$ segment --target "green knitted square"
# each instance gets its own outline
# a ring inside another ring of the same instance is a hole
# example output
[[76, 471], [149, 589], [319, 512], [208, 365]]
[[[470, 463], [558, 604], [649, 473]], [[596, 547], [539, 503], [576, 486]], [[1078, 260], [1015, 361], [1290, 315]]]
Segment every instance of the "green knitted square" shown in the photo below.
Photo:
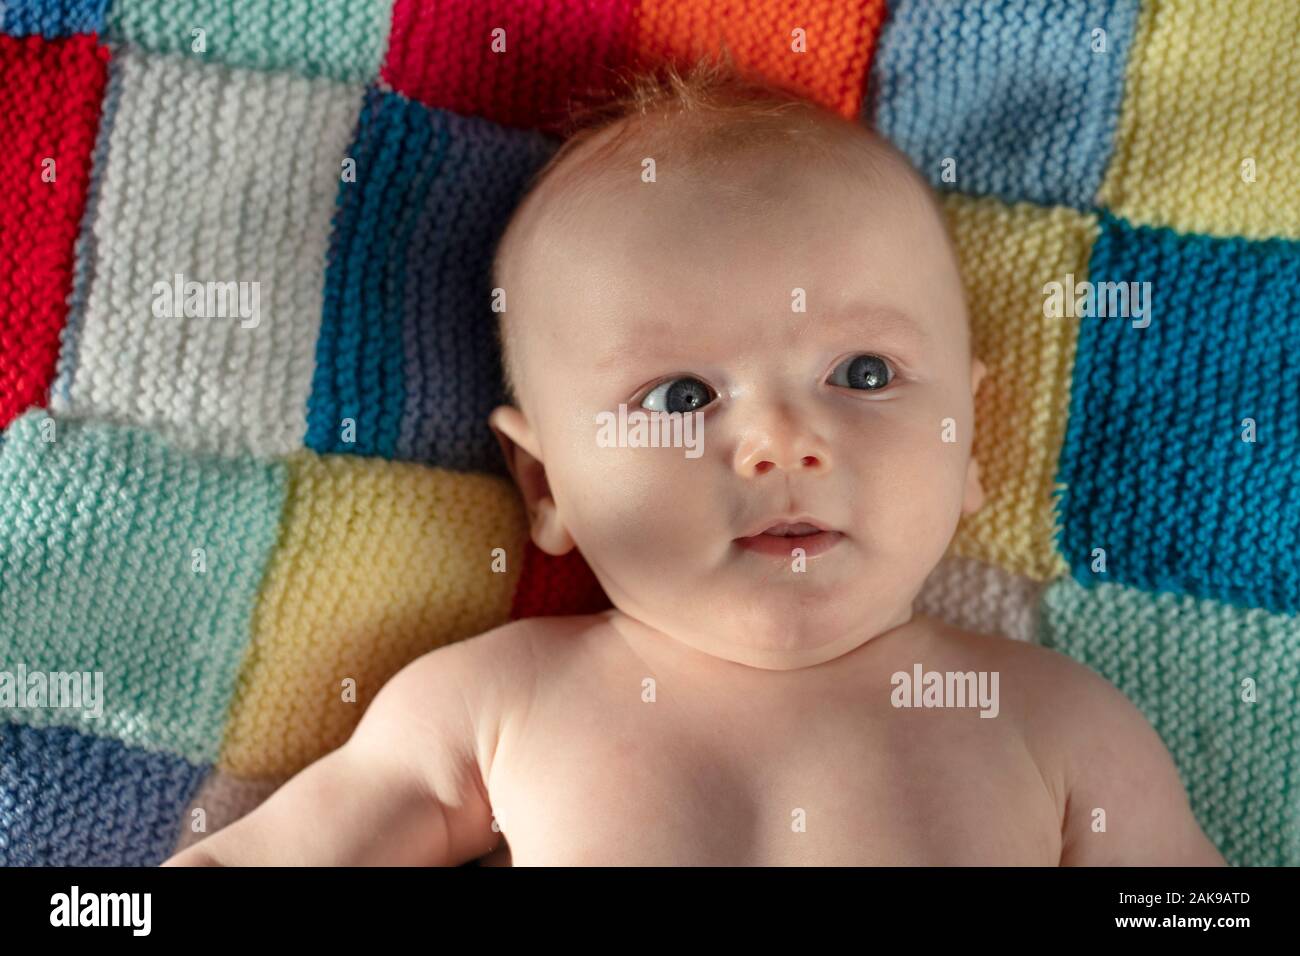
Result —
[[115, 0], [109, 13], [106, 34], [113, 41], [126, 41], [153, 53], [179, 53], [192, 58], [252, 69], [292, 71], [311, 78], [321, 77], [347, 82], [369, 82], [377, 77], [388, 39], [391, 0], [247, 0], [234, 4], [212, 0]]
[[147, 431], [50, 417], [35, 409], [12, 423], [0, 445], [0, 671], [7, 672], [11, 694], [23, 669], [29, 691], [35, 688], [32, 675], [54, 672], [102, 673], [101, 716], [86, 715], [94, 707], [55, 708], [30, 697], [3, 711], [5, 718], [33, 726], [66, 726], [150, 750], [171, 752], [197, 764], [215, 761], [236, 677], [249, 638], [251, 614], [263, 571], [276, 540], [286, 484], [283, 466], [244, 459], [203, 458], [181, 454]]
[[[1188, 791], [1192, 809], [1207, 835], [1231, 864], [1242, 865], [1300, 865], [1300, 619], [1171, 594], [1151, 594], [1108, 582], [1087, 590], [1069, 577], [1053, 582], [1043, 594], [1040, 625], [1042, 642], [1086, 664], [1114, 684], [1143, 712], [1168, 747]], [[1254, 702], [1245, 700], [1253, 686]]]

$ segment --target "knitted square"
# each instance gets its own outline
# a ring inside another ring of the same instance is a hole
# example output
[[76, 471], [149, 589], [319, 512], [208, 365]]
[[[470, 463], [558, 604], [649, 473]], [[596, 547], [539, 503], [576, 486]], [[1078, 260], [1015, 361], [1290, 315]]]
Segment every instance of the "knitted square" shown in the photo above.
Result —
[[1040, 624], [1043, 643], [1065, 653], [1096, 670], [1134, 702], [1161, 736], [1176, 763], [1199, 823], [1229, 863], [1242, 866], [1300, 864], [1300, 625], [1295, 618], [1236, 608], [1186, 596], [1152, 595], [1111, 583], [1085, 589], [1068, 577], [1050, 584], [1044, 595]]
[[0, 724], [0, 866], [156, 866], [171, 854], [180, 817], [203, 777], [206, 770], [172, 754], [140, 750], [117, 741], [58, 727], [40, 729], [14, 724]]
[[806, 0], [797, 4], [775, 0], [640, 0], [635, 9], [635, 47], [639, 63], [657, 64], [669, 60], [688, 63], [716, 51], [724, 41], [737, 63], [850, 119], [859, 115], [869, 62], [887, 12], [885, 0], [858, 0], [852, 4], [836, 0]]
[[1045, 584], [972, 559], [949, 555], [932, 571], [915, 600], [914, 610], [918, 613], [930, 615], [962, 629], [980, 633], [1004, 635], [1009, 638], [1032, 642], [1037, 640], [1035, 620], [1038, 599]]
[[263, 70], [288, 70], [304, 76], [365, 83], [377, 76], [388, 34], [390, 0], [241, 0], [235, 3], [206, 0], [114, 0], [108, 22], [109, 37], [155, 53], [181, 54], [202, 61]]
[[1058, 457], [1065, 430], [1078, 320], [1044, 317], [1044, 285], [1070, 274], [1086, 279], [1088, 254], [1097, 229], [1094, 217], [1062, 207], [1044, 208], [1022, 203], [1011, 207], [996, 199], [947, 194], [942, 201], [957, 247], [972, 325], [972, 350], [989, 369], [976, 397], [976, 432], [973, 449], [986, 494], [983, 508], [961, 520], [951, 552], [1001, 566], [1009, 572], [1042, 581], [1065, 572], [1065, 565], [1054, 545], [1056, 530], [1053, 495]]
[[1181, 231], [1260, 238], [1277, 237], [1300, 238], [1300, 59], [1295, 46], [1300, 32], [1300, 4], [1286, 0], [1144, 0], [1130, 60], [1114, 155], [1100, 192], [1100, 202], [1131, 222], [1172, 227]]
[[938, 188], [1089, 209], [1093, 205], [1110, 153], [1137, 11], [1137, 0], [988, 0], [978, 3], [954, 3], [947, 0], [898, 0], [883, 30], [870, 81], [868, 112], [878, 128], [910, 157], [919, 170]]
[[513, 485], [501, 478], [356, 457], [303, 453], [290, 459], [288, 496], [280, 542], [264, 581], [254, 619], [252, 645], [243, 667], [219, 761], [221, 769], [241, 776], [266, 777], [293, 773], [346, 741], [370, 701], [389, 678], [412, 660], [437, 647], [505, 624], [520, 566], [526, 527], [523, 506]]
[[[1061, 549], [1077, 579], [1084, 583], [1103, 580], [1155, 591], [1171, 591], [1288, 613], [1300, 612], [1300, 381], [1300, 323], [1296, 319], [1300, 271], [1300, 243], [1278, 239], [1259, 241], [1180, 235], [1166, 229], [1133, 226], [1106, 215], [1088, 267], [1094, 283], [1150, 283], [1143, 318], [1110, 317], [1082, 319], [1067, 434], [1061, 457]], [[1095, 548], [1105, 550], [1105, 575], [1092, 572]]]
[[4, 0], [0, 5], [0, 31], [10, 36], [38, 35], [49, 38], [96, 33], [102, 31], [107, 0]]
[[326, 81], [232, 69], [126, 50], [113, 63], [121, 73], [90, 230], [84, 312], [74, 323], [76, 342], [67, 343], [53, 407], [113, 421], [151, 426], [186, 448], [279, 455], [301, 448], [322, 303], [330, 218], [346, 152], [363, 91]]
[[236, 460], [190, 458], [170, 448], [149, 431], [54, 418], [34, 410], [13, 422], [0, 447], [0, 658], [10, 670], [22, 664], [28, 674], [57, 672], [102, 673], [101, 715], [86, 714], [88, 708], [20, 707], [9, 718], [33, 726], [65, 725], [151, 750], [168, 750], [198, 764], [214, 760], [241, 657], [247, 645], [255, 592], [275, 540], [284, 492], [283, 467]]
[[505, 125], [559, 132], [571, 102], [600, 99], [613, 76], [612, 71], [628, 62], [632, 0], [396, 0], [393, 8], [391, 38], [381, 78], [396, 91], [421, 102], [468, 116], [484, 117]]
[[66, 302], [72, 283], [75, 242], [85, 202], [92, 153], [106, 79], [108, 52], [87, 35], [54, 40], [0, 36], [0, 184], [0, 355], [0, 429], [33, 404], [45, 404], [58, 361], [60, 332], [67, 314]]
[[532, 617], [599, 613], [613, 606], [591, 568], [576, 547], [564, 555], [552, 556], [542, 551], [529, 538], [525, 544], [521, 576], [513, 597], [510, 615], [512, 620]]
[[498, 445], [487, 424], [488, 413], [504, 399], [489, 272], [493, 250], [531, 175], [553, 152], [555, 144], [537, 133], [506, 129], [492, 122], [432, 109], [397, 94], [368, 90], [349, 157], [357, 163], [355, 181], [341, 181], [329, 254], [323, 312], [308, 417], [307, 447], [318, 450], [422, 461], [443, 467], [507, 473]]
[[263, 802], [286, 781], [286, 777], [263, 779], [242, 778], [214, 770], [205, 780], [180, 818], [179, 833], [171, 853], [178, 853], [242, 818]]

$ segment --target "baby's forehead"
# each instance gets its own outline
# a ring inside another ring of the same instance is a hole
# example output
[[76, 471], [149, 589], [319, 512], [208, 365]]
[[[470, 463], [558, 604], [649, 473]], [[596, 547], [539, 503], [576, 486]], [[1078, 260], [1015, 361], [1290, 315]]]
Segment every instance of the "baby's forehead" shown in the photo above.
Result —
[[[531, 222], [516, 231], [517, 253], [529, 262], [513, 273], [533, 307], [524, 311], [568, 341], [575, 334], [589, 346], [588, 333], [600, 332], [600, 341], [610, 344], [614, 325], [629, 334], [629, 346], [669, 334], [723, 312], [753, 313], [755, 324], [783, 309], [789, 315], [796, 286], [815, 297], [808, 308], [818, 327], [858, 305], [882, 313], [925, 309], [924, 303], [907, 301], [906, 282], [923, 296], [946, 275], [959, 288], [961, 282], [942, 210], [929, 186], [897, 149], [871, 132], [833, 124], [807, 127], [803, 138], [727, 142], [695, 155], [657, 139], [629, 137], [617, 144], [609, 131], [569, 156], [532, 198]], [[858, 295], [879, 269], [893, 296]], [[765, 292], [745, 299], [741, 292], [762, 284]], [[884, 256], [899, 247], [909, 250], [903, 262], [896, 255]], [[965, 327], [964, 303], [954, 307]], [[827, 309], [830, 294], [840, 299]], [[670, 299], [679, 309], [664, 309]]]

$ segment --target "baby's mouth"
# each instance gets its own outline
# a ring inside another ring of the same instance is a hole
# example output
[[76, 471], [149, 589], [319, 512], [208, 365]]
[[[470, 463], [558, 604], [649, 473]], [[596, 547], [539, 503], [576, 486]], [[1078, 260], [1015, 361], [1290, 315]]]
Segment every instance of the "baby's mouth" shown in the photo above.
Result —
[[805, 557], [813, 557], [827, 551], [838, 543], [844, 537], [842, 533], [826, 527], [819, 522], [806, 520], [792, 521], [778, 520], [755, 532], [735, 539], [735, 543], [744, 550], [761, 554], [778, 556], [789, 558], [796, 549], [802, 549]]
[[796, 524], [778, 523], [773, 525], [762, 533], [770, 535], [785, 537], [815, 535], [824, 530], [814, 525], [806, 522], [794, 523]]

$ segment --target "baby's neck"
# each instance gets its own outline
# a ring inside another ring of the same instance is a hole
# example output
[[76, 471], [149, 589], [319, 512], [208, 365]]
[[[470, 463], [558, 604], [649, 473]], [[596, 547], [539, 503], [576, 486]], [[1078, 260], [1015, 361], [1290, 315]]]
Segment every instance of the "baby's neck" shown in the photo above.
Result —
[[706, 641], [701, 635], [676, 633], [662, 630], [616, 607], [602, 613], [610, 625], [623, 637], [630, 649], [646, 658], [698, 668], [716, 667], [727, 670], [737, 667], [770, 671], [799, 671], [837, 669], [867, 665], [867, 658], [882, 656], [887, 648], [927, 630], [927, 619], [914, 615], [910, 602], [899, 613], [882, 625], [845, 636], [817, 647], [789, 649], [769, 649], [732, 644], [720, 645]]

